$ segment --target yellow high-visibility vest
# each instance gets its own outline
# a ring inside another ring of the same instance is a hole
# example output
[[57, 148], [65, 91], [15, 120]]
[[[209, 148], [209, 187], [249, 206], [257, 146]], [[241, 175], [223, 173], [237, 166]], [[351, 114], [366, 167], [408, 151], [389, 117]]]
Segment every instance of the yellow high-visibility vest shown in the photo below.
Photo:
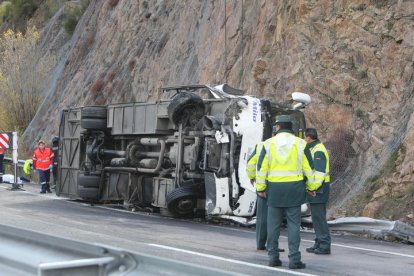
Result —
[[330, 174], [329, 155], [325, 147], [322, 143], [317, 143], [312, 149], [311, 147], [311, 152], [313, 160], [315, 160], [314, 157], [315, 153], [319, 151], [324, 153], [326, 159], [326, 163], [325, 172], [316, 171], [315, 169], [314, 174], [314, 181], [321, 184], [324, 182], [330, 182]]
[[264, 146], [266, 153], [257, 173], [256, 180], [256, 188], [258, 192], [266, 190], [267, 185], [265, 181], [272, 182], [293, 182], [303, 180], [305, 175], [308, 179], [306, 186], [308, 190], [312, 191], [319, 188], [313, 180], [313, 173], [304, 151], [307, 143], [302, 139], [297, 137], [291, 133], [285, 132], [281, 132], [266, 141]]
[[257, 164], [259, 156], [261, 152], [263, 146], [263, 142], [261, 142], [256, 145], [255, 150], [252, 154], [248, 160], [246, 168], [246, 172], [249, 179], [255, 179], [256, 177]]
[[25, 161], [23, 168], [24, 173], [26, 174], [30, 174], [33, 162], [33, 160], [29, 159]]

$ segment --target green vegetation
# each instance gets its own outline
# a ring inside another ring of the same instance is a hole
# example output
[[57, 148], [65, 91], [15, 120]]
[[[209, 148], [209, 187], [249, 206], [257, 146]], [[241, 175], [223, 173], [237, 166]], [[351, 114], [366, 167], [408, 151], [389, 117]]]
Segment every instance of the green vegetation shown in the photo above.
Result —
[[67, 33], [71, 35], [72, 35], [76, 27], [79, 20], [85, 11], [88, 6], [90, 2], [90, 0], [82, 0], [80, 6], [74, 7], [69, 8], [65, 13], [65, 18], [63, 22], [63, 26]]
[[374, 5], [378, 8], [382, 8], [393, 5], [397, 5], [395, 4], [399, 1], [395, 0], [370, 0], [370, 4]]
[[8, 22], [14, 29], [18, 29], [23, 30], [25, 29], [27, 19], [32, 17], [35, 12], [39, 7], [42, 1], [43, 0], [13, 0], [9, 1], [4, 1], [0, 8], [1, 18], [2, 22]]
[[385, 176], [395, 169], [395, 163], [398, 157], [398, 155], [400, 148], [398, 148], [394, 150], [394, 151], [388, 159], [384, 165], [378, 172], [378, 173], [371, 178], [368, 182], [371, 183], [376, 184], [377, 181], [381, 178]]
[[63, 24], [64, 29], [65, 29], [68, 34], [72, 35], [80, 18], [82, 14], [80, 10], [77, 9], [73, 9], [65, 13], [65, 18]]
[[50, 18], [64, 5], [67, 0], [45, 0], [45, 17], [44, 19], [46, 20]]
[[43, 14], [44, 20], [51, 18], [68, 0], [10, 0], [1, 2], [0, 7], [0, 24], [7, 23], [8, 27], [16, 31], [23, 31], [27, 28], [26, 24], [28, 19], [32, 18], [37, 10], [40, 10], [40, 14]]
[[10, 1], [5, 1], [0, 4], [0, 23], [3, 23], [4, 21], [4, 19], [9, 8], [7, 7], [12, 4], [11, 3]]
[[42, 100], [42, 94], [45, 85], [44, 79], [54, 64], [53, 58], [42, 57], [41, 50], [37, 45], [39, 37], [39, 32], [33, 27], [25, 30], [25, 33], [9, 30], [2, 34], [0, 38], [1, 59], [0, 60], [0, 99], [0, 129], [16, 130], [20, 132], [24, 131], [35, 115]]
[[[380, 170], [368, 180], [363, 189], [351, 202], [348, 206], [349, 211], [348, 215], [354, 215], [358, 216], [362, 215], [362, 211], [366, 205], [370, 202], [374, 193], [384, 184], [381, 180], [395, 170], [396, 162], [400, 148], [394, 149], [394, 151]], [[384, 200], [383, 204], [395, 207], [398, 206], [401, 208], [402, 201], [398, 198], [392, 198], [391, 195], [385, 200]], [[380, 215], [384, 218], [389, 218], [390, 214], [383, 210], [384, 206]], [[395, 209], [391, 209], [395, 214]], [[406, 149], [402, 148], [403, 152]]]
[[356, 116], [360, 118], [364, 118], [365, 115], [364, 112], [360, 109], [359, 108], [355, 110], [357, 111], [355, 112]]
[[408, 186], [407, 191], [408, 196], [412, 197], [413, 199], [414, 197], [414, 183], [412, 183]]
[[355, 111], [355, 115], [363, 121], [366, 125], [370, 125], [371, 124], [368, 114], [367, 114], [362, 110], [359, 108], [358, 107]]

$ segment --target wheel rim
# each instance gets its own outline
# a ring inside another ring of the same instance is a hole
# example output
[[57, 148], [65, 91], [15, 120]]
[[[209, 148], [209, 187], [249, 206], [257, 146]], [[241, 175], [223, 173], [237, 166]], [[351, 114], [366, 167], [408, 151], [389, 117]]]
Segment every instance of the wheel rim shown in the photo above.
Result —
[[182, 213], [188, 213], [189, 211], [193, 211], [194, 207], [194, 203], [192, 199], [181, 199], [183, 200], [179, 200], [176, 207], [179, 212]]

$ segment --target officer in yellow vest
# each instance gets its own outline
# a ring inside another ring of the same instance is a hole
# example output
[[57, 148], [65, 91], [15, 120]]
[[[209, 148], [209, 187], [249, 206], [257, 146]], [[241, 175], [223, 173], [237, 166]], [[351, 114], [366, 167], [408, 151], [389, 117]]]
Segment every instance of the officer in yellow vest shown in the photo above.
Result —
[[30, 174], [33, 166], [33, 160], [31, 159], [29, 159], [25, 161], [23, 168], [23, 172], [28, 175]]
[[[266, 250], [267, 232], [267, 216], [268, 210], [266, 197], [257, 196], [256, 215], [256, 242], [257, 250]], [[255, 149], [248, 160], [246, 169], [247, 175], [250, 181], [253, 186], [255, 183], [256, 174], [258, 158], [264, 144], [264, 142], [261, 142], [256, 145]], [[279, 248], [279, 252], [284, 252], [284, 249]]]
[[[258, 170], [256, 180], [256, 189], [259, 195], [267, 198], [268, 208], [268, 235], [267, 244], [269, 259], [269, 266], [281, 266], [282, 262], [279, 258], [279, 240], [281, 226], [284, 215], [287, 217], [288, 229], [289, 263], [289, 268], [294, 269], [301, 269], [307, 267], [301, 260], [301, 254], [299, 250], [300, 240], [301, 206], [306, 201], [306, 190], [311, 191], [315, 191], [321, 186], [313, 182], [313, 173], [305, 152], [306, 142], [302, 139], [297, 137], [293, 134], [291, 118], [287, 115], [281, 115], [276, 118], [276, 135], [266, 141], [259, 156], [258, 165]], [[306, 185], [304, 180], [305, 176], [308, 178]]]
[[312, 220], [313, 225], [316, 236], [314, 245], [306, 249], [307, 252], [318, 254], [330, 254], [331, 240], [329, 229], [326, 218], [326, 205], [328, 201], [330, 188], [329, 161], [329, 155], [324, 145], [319, 141], [316, 129], [312, 128], [307, 128], [305, 131], [305, 140], [308, 144], [307, 147], [310, 151], [312, 158], [312, 166], [314, 170], [314, 181], [321, 184], [321, 187], [315, 192], [310, 192], [308, 195], [308, 200], [310, 204]]
[[[258, 196], [257, 198], [256, 219], [256, 242], [257, 250], [266, 250], [267, 230], [267, 205], [266, 198]], [[248, 177], [250, 180], [252, 185], [254, 185], [256, 176], [256, 170], [258, 158], [263, 146], [263, 142], [261, 142], [256, 145], [255, 149], [248, 160], [246, 170]]]

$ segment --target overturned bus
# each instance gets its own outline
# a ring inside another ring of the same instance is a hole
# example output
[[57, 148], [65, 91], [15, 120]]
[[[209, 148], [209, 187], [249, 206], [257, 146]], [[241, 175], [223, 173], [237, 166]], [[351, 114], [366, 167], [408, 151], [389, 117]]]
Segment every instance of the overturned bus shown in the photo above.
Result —
[[305, 116], [300, 110], [311, 101], [307, 94], [296, 92], [292, 94], [294, 105], [285, 104], [243, 95], [243, 91], [235, 89], [225, 84], [219, 86], [197, 85], [170, 87], [162, 89], [169, 94], [175, 94], [169, 99], [151, 103], [136, 103], [110, 104], [106, 106], [88, 106], [64, 109], [61, 114], [59, 129], [60, 142], [59, 144], [60, 158], [58, 167], [59, 179], [56, 189], [57, 195], [94, 202], [121, 202], [133, 206], [158, 210], [165, 215], [180, 217], [188, 217], [197, 213], [209, 216], [227, 216], [252, 218], [255, 213], [256, 193], [245, 172], [247, 159], [257, 143], [271, 137], [272, 129], [276, 116], [286, 114], [291, 116], [295, 134], [302, 137], [305, 126]]

